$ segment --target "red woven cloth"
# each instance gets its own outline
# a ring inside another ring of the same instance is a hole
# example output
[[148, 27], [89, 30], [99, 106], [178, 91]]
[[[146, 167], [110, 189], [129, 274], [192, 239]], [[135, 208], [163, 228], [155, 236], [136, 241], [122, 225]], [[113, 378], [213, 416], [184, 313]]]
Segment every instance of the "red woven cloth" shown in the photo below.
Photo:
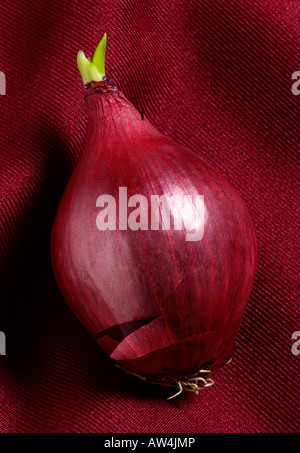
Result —
[[[298, 272], [299, 237], [297, 233], [297, 213], [299, 190], [300, 97], [292, 93], [292, 74], [300, 69], [300, 2], [295, 0], [266, 0], [262, 2], [250, 0], [186, 0], [141, 2], [137, 0], [65, 2], [51, 0], [1, 2], [0, 11], [1, 40], [0, 45], [0, 69], [6, 75], [6, 95], [0, 97], [1, 120], [0, 149], [0, 283], [1, 287], [0, 329], [6, 336], [6, 355], [0, 356], [0, 432], [101, 432], [110, 433], [299, 432], [299, 370], [300, 356], [292, 353], [292, 333], [300, 330]], [[198, 153], [223, 174], [239, 191], [248, 206], [256, 227], [259, 253], [257, 272], [252, 294], [236, 342], [237, 349], [232, 362], [215, 375], [215, 384], [198, 395], [187, 393], [167, 402], [172, 390], [145, 383], [125, 374], [113, 365], [73, 315], [57, 289], [51, 269], [49, 245], [51, 227], [59, 200], [83, 149], [86, 129], [86, 110], [82, 82], [76, 67], [76, 54], [81, 47], [90, 57], [104, 31], [108, 32], [107, 73], [135, 106], [140, 109], [159, 130]]]

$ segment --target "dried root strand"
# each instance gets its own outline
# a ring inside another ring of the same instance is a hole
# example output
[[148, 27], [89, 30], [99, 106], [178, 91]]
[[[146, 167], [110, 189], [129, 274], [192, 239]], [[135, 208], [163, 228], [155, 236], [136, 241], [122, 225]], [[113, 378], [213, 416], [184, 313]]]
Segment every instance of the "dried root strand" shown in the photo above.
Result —
[[146, 381], [157, 384], [173, 387], [179, 388], [178, 392], [166, 399], [172, 399], [180, 395], [184, 391], [194, 392], [196, 395], [201, 390], [214, 384], [214, 382], [209, 376], [212, 371], [206, 368], [194, 371], [194, 372], [181, 377], [169, 376], [148, 377], [142, 376], [138, 374], [116, 365], [119, 369], [120, 368], [128, 374], [132, 375]]
[[[197, 394], [199, 393], [199, 391], [214, 384], [214, 381], [210, 378], [207, 377], [206, 379], [202, 377], [195, 377], [187, 379], [183, 380], [183, 379], [177, 381], [176, 383], [179, 387], [179, 391], [173, 395], [168, 398], [168, 400], [172, 399], [180, 395], [183, 391], [183, 390], [193, 392]], [[207, 373], [210, 371], [206, 370], [199, 370], [199, 373]]]

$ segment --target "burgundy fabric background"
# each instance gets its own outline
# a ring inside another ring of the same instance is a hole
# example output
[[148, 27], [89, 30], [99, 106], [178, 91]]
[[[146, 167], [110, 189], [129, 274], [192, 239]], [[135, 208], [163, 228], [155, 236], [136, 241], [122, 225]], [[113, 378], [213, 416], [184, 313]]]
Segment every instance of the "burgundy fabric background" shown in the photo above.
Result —
[[[299, 357], [292, 354], [292, 332], [300, 330], [299, 289], [297, 285], [299, 238], [296, 233], [299, 190], [300, 97], [291, 93], [292, 73], [300, 70], [300, 0], [246, 0], [102, 1], [17, 0], [13, 2], [2, 2], [0, 8], [0, 70], [6, 72], [7, 94], [0, 97], [1, 122], [0, 141], [0, 283], [1, 287], [0, 330], [6, 333], [8, 355], [0, 357], [0, 432], [104, 432], [108, 433], [279, 432], [300, 432], [299, 386]], [[86, 127], [86, 111], [83, 86], [76, 65], [76, 53], [81, 47], [90, 57], [104, 31], [108, 32], [107, 72], [133, 104], [139, 108], [159, 130], [191, 148], [214, 166], [239, 190], [251, 213], [256, 227], [259, 251], [257, 272], [253, 291], [236, 341], [237, 349], [233, 361], [215, 375], [215, 385], [197, 395], [187, 393], [171, 401], [165, 400], [174, 390], [160, 388], [125, 375], [113, 365], [73, 315], [57, 289], [51, 270], [49, 247], [50, 231], [58, 202], [83, 149]]]

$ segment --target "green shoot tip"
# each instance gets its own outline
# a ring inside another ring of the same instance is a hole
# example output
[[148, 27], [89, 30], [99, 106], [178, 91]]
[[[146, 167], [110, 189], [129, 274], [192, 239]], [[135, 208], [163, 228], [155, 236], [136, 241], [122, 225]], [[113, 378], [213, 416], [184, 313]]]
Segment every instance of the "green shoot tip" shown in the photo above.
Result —
[[102, 38], [97, 47], [91, 60], [85, 56], [84, 51], [80, 50], [77, 55], [77, 65], [83, 81], [84, 85], [96, 81], [102, 81], [105, 77], [105, 58], [107, 42], [107, 35], [105, 32]]

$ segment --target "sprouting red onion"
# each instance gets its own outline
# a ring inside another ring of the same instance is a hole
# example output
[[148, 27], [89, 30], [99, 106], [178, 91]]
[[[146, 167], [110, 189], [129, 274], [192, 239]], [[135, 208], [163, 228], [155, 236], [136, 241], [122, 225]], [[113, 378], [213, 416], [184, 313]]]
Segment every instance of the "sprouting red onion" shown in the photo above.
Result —
[[196, 390], [212, 383], [210, 376], [231, 359], [235, 339], [253, 283], [257, 255], [255, 233], [250, 216], [238, 192], [215, 170], [197, 155], [156, 130], [145, 117], [135, 108], [109, 79], [104, 77], [101, 81], [87, 84], [86, 97], [88, 112], [88, 124], [85, 148], [61, 200], [52, 231], [51, 250], [54, 273], [60, 290], [73, 311], [98, 343], [120, 367], [147, 380], [164, 385], [179, 385], [179, 389]]

